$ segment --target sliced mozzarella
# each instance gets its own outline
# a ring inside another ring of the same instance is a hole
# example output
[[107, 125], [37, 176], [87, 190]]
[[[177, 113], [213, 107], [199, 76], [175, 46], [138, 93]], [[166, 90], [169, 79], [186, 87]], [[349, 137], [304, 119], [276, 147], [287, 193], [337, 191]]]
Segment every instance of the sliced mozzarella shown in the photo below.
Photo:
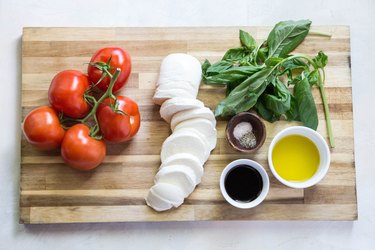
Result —
[[180, 134], [180, 133], [184, 134], [186, 132], [190, 132], [196, 135], [201, 139], [204, 144], [206, 149], [208, 152], [209, 155], [210, 153], [210, 149], [209, 144], [206, 138], [203, 134], [204, 133], [199, 132], [198, 130], [193, 128], [194, 127], [187, 126], [186, 127], [182, 127], [179, 129], [174, 131], [172, 134]]
[[168, 183], [158, 182], [150, 189], [147, 197], [146, 198], [146, 204], [158, 211], [163, 211], [171, 208], [180, 206], [183, 202], [184, 198], [184, 194], [182, 190], [177, 186]]
[[194, 57], [190, 55], [182, 53], [174, 53], [169, 55], [164, 58], [161, 64], [159, 77], [157, 82], [157, 86], [159, 86], [166, 82], [177, 81], [181, 80], [190, 82], [196, 89], [199, 85], [201, 80], [202, 71], [200, 62]]
[[209, 120], [202, 118], [193, 118], [195, 119], [191, 119], [180, 122], [174, 129], [173, 132], [175, 131], [179, 131], [181, 129], [188, 128], [195, 129], [199, 133], [206, 139], [209, 146], [209, 151], [210, 151], [216, 147], [217, 139], [217, 133], [216, 129]]
[[196, 95], [192, 94], [192, 93], [182, 89], [165, 90], [161, 90], [157, 89], [153, 97], [153, 102], [158, 105], [162, 105], [165, 101], [172, 98], [181, 97], [193, 99], [197, 98], [196, 97]]
[[184, 199], [185, 198], [194, 190], [196, 184], [195, 183], [195, 175], [192, 169], [184, 165], [172, 165], [161, 168], [155, 176], [155, 183], [167, 183], [179, 187], [182, 191], [184, 195]]
[[167, 200], [161, 197], [160, 195], [156, 194], [154, 190], [153, 189], [154, 185], [149, 191], [146, 198], [145, 197], [146, 203], [146, 204], [154, 209], [154, 210], [159, 211], [164, 211], [169, 209], [172, 208], [173, 205]]
[[[147, 204], [157, 211], [163, 211], [171, 208], [180, 206], [185, 198], [193, 191], [196, 185], [200, 183], [203, 172], [203, 165], [210, 155], [210, 151], [216, 144], [216, 122], [215, 118], [210, 110], [204, 107], [203, 103], [196, 99], [198, 93], [201, 80], [202, 71], [200, 62], [194, 57], [187, 54], [179, 53], [167, 55], [162, 62], [153, 100], [155, 104], [161, 105], [160, 112], [161, 117], [168, 122], [178, 113], [190, 110], [200, 110], [189, 113], [182, 113], [176, 116], [172, 125], [173, 134], [166, 139], [163, 144], [161, 150], [161, 158], [162, 164], [155, 178], [155, 184], [150, 190], [146, 199]], [[214, 133], [215, 139], [212, 138]], [[189, 121], [182, 122], [189, 119]]]
[[183, 121], [196, 118], [203, 118], [208, 120], [212, 123], [215, 128], [216, 126], [216, 121], [215, 117], [213, 113], [209, 108], [205, 107], [200, 107], [202, 108], [197, 108], [186, 110], [181, 111], [177, 113], [172, 117], [170, 125], [172, 130], [173, 131], [177, 124]]
[[195, 99], [197, 97], [199, 88], [192, 86], [189, 82], [185, 81], [171, 81], [173, 82], [169, 82], [163, 83], [164, 84], [158, 86], [156, 91], [165, 90], [169, 90], [179, 89], [184, 90], [188, 92], [194, 96]]
[[201, 182], [201, 178], [203, 175], [204, 169], [203, 171], [203, 166], [197, 157], [191, 154], [187, 153], [179, 153], [170, 156], [161, 164], [160, 168], [162, 168], [173, 165], [184, 165], [188, 167], [193, 170], [195, 177], [195, 183], [196, 185], [200, 183]]
[[208, 149], [208, 145], [200, 135], [193, 130], [182, 129], [174, 133], [167, 138], [164, 142], [161, 149], [161, 158], [162, 164], [169, 156], [179, 153], [189, 153], [197, 157], [202, 165], [208, 159], [210, 152]]
[[184, 195], [182, 190], [177, 186], [172, 184], [160, 182], [161, 183], [156, 183], [152, 188], [155, 193], [169, 202], [175, 207], [176, 207], [182, 204], [184, 199]]
[[204, 107], [204, 103], [196, 99], [185, 98], [181, 97], [177, 97], [168, 100], [163, 103], [160, 109], [160, 114], [163, 119], [169, 123], [173, 115], [181, 111], [196, 108]]

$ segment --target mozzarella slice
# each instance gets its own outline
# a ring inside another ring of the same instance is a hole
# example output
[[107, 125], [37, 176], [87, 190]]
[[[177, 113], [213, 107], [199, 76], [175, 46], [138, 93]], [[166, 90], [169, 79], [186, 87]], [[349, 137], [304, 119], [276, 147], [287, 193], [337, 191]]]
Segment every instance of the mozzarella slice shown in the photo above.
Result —
[[149, 191], [148, 196], [147, 194], [146, 201], [147, 205], [148, 205], [158, 211], [162, 211], [167, 210], [173, 207], [177, 207], [181, 205], [183, 203], [184, 199], [184, 194], [182, 190], [177, 186], [171, 184], [160, 182], [161, 183], [156, 183]]
[[181, 97], [187, 98], [194, 99], [197, 97], [192, 93], [182, 89], [178, 89], [168, 90], [162, 89], [164, 90], [157, 89], [153, 97], [153, 102], [158, 105], [162, 105], [165, 101], [172, 98]]
[[169, 209], [172, 208], [173, 205], [167, 200], [163, 198], [157, 194], [155, 192], [153, 189], [154, 185], [149, 191], [147, 197], [144, 199], [146, 200], [146, 204], [154, 209], [154, 210], [159, 211], [164, 211]]
[[157, 87], [167, 82], [179, 81], [181, 80], [190, 82], [195, 88], [199, 87], [201, 79], [202, 71], [200, 62], [194, 57], [190, 55], [182, 53], [174, 53], [169, 55], [164, 58], [161, 64], [159, 77], [157, 83]]
[[209, 120], [202, 118], [193, 118], [195, 119], [191, 119], [180, 122], [174, 129], [173, 132], [182, 129], [187, 128], [196, 130], [199, 133], [206, 139], [209, 146], [209, 151], [210, 151], [216, 147], [217, 139], [217, 133], [216, 129]]
[[204, 107], [204, 103], [196, 99], [184, 98], [181, 97], [177, 98], [178, 97], [167, 100], [163, 103], [160, 109], [160, 114], [163, 119], [169, 123], [173, 115], [180, 111], [187, 110], [195, 108], [199, 108]]
[[198, 88], [194, 86], [189, 82], [180, 80], [180, 81], [167, 82], [162, 84], [163, 85], [158, 86], [157, 91], [164, 90], [169, 90], [179, 89], [184, 90], [188, 92], [194, 96], [195, 99], [197, 97], [199, 88]]
[[209, 108], [205, 107], [200, 107], [202, 108], [197, 108], [186, 110], [181, 111], [177, 113], [172, 117], [170, 125], [171, 126], [171, 130], [173, 131], [177, 124], [178, 124], [183, 121], [196, 118], [202, 118], [206, 119], [211, 122], [214, 127], [216, 127], [216, 121], [215, 117], [213, 113]]
[[201, 136], [192, 130], [182, 129], [179, 131], [174, 133], [167, 138], [164, 142], [162, 146], [161, 153], [161, 158], [162, 164], [169, 156], [179, 153], [189, 153], [197, 157], [202, 165], [208, 159], [210, 152], [208, 149], [208, 145]]
[[196, 184], [194, 178], [195, 180], [194, 172], [188, 167], [184, 165], [172, 165], [161, 168], [155, 177], [155, 183], [167, 183], [179, 187], [182, 191], [185, 199], [194, 189]]
[[200, 183], [204, 172], [203, 167], [198, 158], [195, 156], [191, 154], [185, 153], [180, 153], [169, 156], [161, 165], [160, 168], [162, 168], [173, 165], [184, 165], [188, 167], [193, 170], [195, 177], [195, 183], [196, 185]]

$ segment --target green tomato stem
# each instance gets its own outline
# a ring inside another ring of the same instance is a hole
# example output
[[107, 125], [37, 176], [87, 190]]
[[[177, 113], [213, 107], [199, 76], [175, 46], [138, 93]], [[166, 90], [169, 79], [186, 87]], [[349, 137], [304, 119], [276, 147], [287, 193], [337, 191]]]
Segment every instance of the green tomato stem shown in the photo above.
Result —
[[[96, 114], [96, 112], [99, 106], [106, 98], [110, 98], [116, 101], [116, 96], [112, 93], [114, 85], [122, 69], [117, 68], [113, 75], [109, 71], [111, 68], [110, 64], [112, 56], [111, 56], [107, 63], [103, 62], [90, 63], [90, 65], [97, 68], [103, 72], [98, 82], [93, 85], [84, 95], [85, 100], [92, 106], [91, 110], [84, 118], [80, 119], [75, 119], [67, 117], [63, 117], [63, 115], [59, 118], [61, 123], [69, 121], [71, 122], [82, 123], [90, 127], [90, 136], [95, 139], [99, 140], [102, 139], [102, 136], [97, 134], [100, 132], [100, 128]], [[101, 82], [107, 75], [111, 78], [110, 83], [105, 93], [97, 101], [94, 96], [89, 95], [93, 88]], [[65, 128], [68, 126], [61, 125]]]
[[109, 69], [111, 68], [108, 66], [109, 67], [105, 67], [103, 68], [104, 74], [108, 75], [110, 78], [113, 78], [113, 76], [110, 72]]
[[93, 118], [95, 125], [94, 124], [94, 129], [90, 132], [90, 136], [94, 138], [98, 138], [97, 134], [100, 130], [99, 124], [96, 116], [96, 112], [99, 106], [105, 99], [109, 97], [113, 97], [113, 92], [112, 94], [113, 87], [121, 71], [118, 67], [113, 75], [113, 76], [108, 72], [104, 71], [111, 77], [111, 80], [107, 90], [106, 91], [99, 99], [98, 101], [95, 101], [93, 107], [88, 115], [79, 121], [83, 123], [87, 123], [87, 121], [91, 118]]
[[111, 81], [106, 92], [105, 92], [97, 102], [100, 104], [102, 102], [108, 97], [114, 96], [113, 95], [112, 91], [115, 83], [121, 71], [121, 69], [117, 68], [113, 76], [108, 72], [106, 73], [111, 77]]

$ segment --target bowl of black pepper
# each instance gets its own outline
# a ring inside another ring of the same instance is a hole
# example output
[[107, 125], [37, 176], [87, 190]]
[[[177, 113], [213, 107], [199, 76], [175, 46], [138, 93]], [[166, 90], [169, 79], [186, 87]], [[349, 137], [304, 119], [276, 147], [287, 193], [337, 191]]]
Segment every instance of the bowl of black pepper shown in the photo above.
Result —
[[226, 137], [230, 145], [235, 149], [241, 152], [252, 153], [258, 150], [263, 145], [266, 138], [266, 130], [265, 126], [263, 122], [259, 116], [253, 113], [249, 112], [242, 112], [232, 117], [229, 121], [226, 128]]

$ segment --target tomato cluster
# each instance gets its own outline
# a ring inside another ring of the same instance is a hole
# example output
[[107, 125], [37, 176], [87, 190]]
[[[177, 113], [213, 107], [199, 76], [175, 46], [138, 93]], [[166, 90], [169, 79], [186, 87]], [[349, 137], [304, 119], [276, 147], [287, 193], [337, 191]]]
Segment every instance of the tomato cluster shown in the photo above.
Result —
[[129, 140], [138, 132], [140, 125], [140, 115], [137, 103], [125, 96], [117, 96], [113, 94], [124, 87], [131, 72], [131, 60], [129, 54], [119, 47], [102, 48], [93, 55], [88, 66], [88, 75], [76, 70], [65, 70], [59, 73], [52, 79], [48, 93], [48, 99], [51, 106], [42, 106], [31, 111], [25, 118], [23, 124], [23, 130], [26, 140], [32, 145], [41, 150], [49, 150], [61, 147], [61, 155], [65, 163], [74, 168], [85, 171], [95, 168], [101, 164], [106, 154], [106, 145], [105, 140], [111, 142], [124, 142]]

